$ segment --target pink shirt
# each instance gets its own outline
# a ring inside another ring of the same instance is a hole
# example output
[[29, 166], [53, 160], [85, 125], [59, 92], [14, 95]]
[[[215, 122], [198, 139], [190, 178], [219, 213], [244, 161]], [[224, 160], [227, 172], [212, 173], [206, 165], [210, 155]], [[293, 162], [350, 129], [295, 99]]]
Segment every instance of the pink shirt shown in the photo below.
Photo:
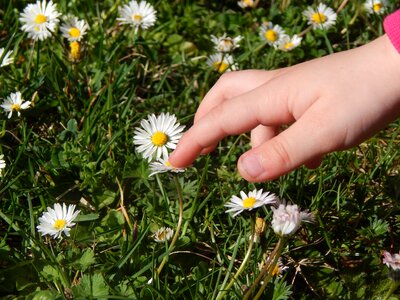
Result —
[[399, 9], [385, 18], [383, 25], [384, 25], [384, 29], [391, 42], [397, 51], [400, 53], [400, 9]]

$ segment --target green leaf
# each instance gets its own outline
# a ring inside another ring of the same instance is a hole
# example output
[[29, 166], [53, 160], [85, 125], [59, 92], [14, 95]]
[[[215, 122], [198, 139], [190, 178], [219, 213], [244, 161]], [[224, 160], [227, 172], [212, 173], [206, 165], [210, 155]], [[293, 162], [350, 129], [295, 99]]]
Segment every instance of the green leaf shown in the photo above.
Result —
[[70, 119], [67, 124], [67, 129], [72, 133], [77, 134], [78, 132], [78, 124], [76, 120], [74, 119]]
[[78, 261], [77, 264], [79, 265], [82, 272], [86, 271], [88, 268], [96, 262], [95, 257], [94, 251], [92, 249], [88, 248], [83, 252], [81, 257]]
[[279, 278], [277, 278], [274, 283], [274, 289], [273, 296], [272, 300], [285, 300], [290, 299], [290, 295], [292, 295], [291, 286], [287, 286], [286, 282], [283, 280]]
[[51, 300], [55, 299], [54, 293], [53, 295], [50, 291], [39, 291], [34, 294], [32, 300]]
[[103, 218], [102, 222], [101, 222], [103, 226], [107, 226], [109, 228], [113, 228], [118, 227], [124, 224], [125, 222], [124, 216], [123, 215], [121, 211], [114, 210], [110, 210], [107, 215]]
[[60, 279], [60, 275], [58, 269], [53, 266], [49, 265], [45, 265], [40, 273], [43, 277], [45, 279], [48, 281], [55, 281]]
[[78, 222], [93, 221], [98, 219], [99, 218], [99, 214], [97, 213], [92, 213], [83, 215], [80, 214], [76, 217], [75, 221]]
[[72, 292], [75, 299], [108, 299], [109, 289], [102, 275], [98, 273], [96, 273], [91, 276], [86, 274], [83, 275], [78, 285], [72, 287]]
[[106, 190], [101, 194], [93, 195], [94, 200], [98, 205], [98, 206], [100, 209], [104, 207], [108, 206], [113, 203], [116, 197], [116, 193], [115, 192]]

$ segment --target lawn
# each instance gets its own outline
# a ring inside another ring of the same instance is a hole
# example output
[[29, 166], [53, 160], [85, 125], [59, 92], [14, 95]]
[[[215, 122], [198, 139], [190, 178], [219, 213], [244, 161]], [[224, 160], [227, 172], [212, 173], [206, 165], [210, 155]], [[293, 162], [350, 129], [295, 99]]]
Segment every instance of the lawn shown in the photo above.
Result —
[[[0, 295], [4, 299], [350, 299], [398, 299], [399, 274], [385, 265], [383, 253], [399, 253], [400, 148], [399, 125], [397, 121], [354, 149], [328, 154], [319, 168], [312, 170], [302, 167], [275, 180], [255, 184], [244, 181], [237, 172], [236, 163], [240, 155], [250, 148], [250, 134], [226, 137], [211, 154], [201, 156], [184, 171], [168, 165], [168, 156], [184, 131], [191, 126], [196, 109], [207, 92], [224, 73], [247, 69], [273, 70], [363, 45], [383, 34], [382, 20], [399, 5], [395, 1], [381, 1], [369, 10], [365, 1], [324, 1], [322, 8], [318, 1], [191, 1], [187, 0], [136, 2], [104, 0], [38, 2], [11, 0], [0, 2]], [[288, 230], [278, 219], [278, 214], [297, 217], [294, 230]]]

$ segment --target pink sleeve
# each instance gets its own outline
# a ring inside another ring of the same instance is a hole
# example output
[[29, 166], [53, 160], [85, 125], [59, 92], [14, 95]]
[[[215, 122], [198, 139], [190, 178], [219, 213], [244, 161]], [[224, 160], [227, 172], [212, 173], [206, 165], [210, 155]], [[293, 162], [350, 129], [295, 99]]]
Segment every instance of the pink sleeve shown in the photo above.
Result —
[[400, 9], [399, 9], [385, 18], [383, 25], [384, 25], [384, 29], [391, 42], [397, 51], [400, 53]]

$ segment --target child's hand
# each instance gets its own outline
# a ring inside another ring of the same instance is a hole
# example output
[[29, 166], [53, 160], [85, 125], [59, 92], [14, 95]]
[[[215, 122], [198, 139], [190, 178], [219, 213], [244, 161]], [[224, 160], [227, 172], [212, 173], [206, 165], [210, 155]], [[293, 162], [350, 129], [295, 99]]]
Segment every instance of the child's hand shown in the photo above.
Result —
[[[241, 156], [238, 163], [239, 172], [247, 181], [258, 182], [275, 178], [288, 172], [304, 164], [309, 167], [318, 167], [324, 154], [354, 146], [371, 136], [400, 114], [400, 55], [396, 51], [385, 34], [376, 40], [362, 47], [317, 59], [294, 66], [274, 71], [259, 71], [253, 70], [225, 73], [205, 97], [196, 113], [194, 124], [184, 135], [170, 158], [171, 164], [177, 167], [183, 167], [192, 163], [199, 154], [212, 151], [220, 140], [226, 136], [239, 134], [251, 131], [252, 149]], [[283, 130], [280, 125], [292, 124]]]

